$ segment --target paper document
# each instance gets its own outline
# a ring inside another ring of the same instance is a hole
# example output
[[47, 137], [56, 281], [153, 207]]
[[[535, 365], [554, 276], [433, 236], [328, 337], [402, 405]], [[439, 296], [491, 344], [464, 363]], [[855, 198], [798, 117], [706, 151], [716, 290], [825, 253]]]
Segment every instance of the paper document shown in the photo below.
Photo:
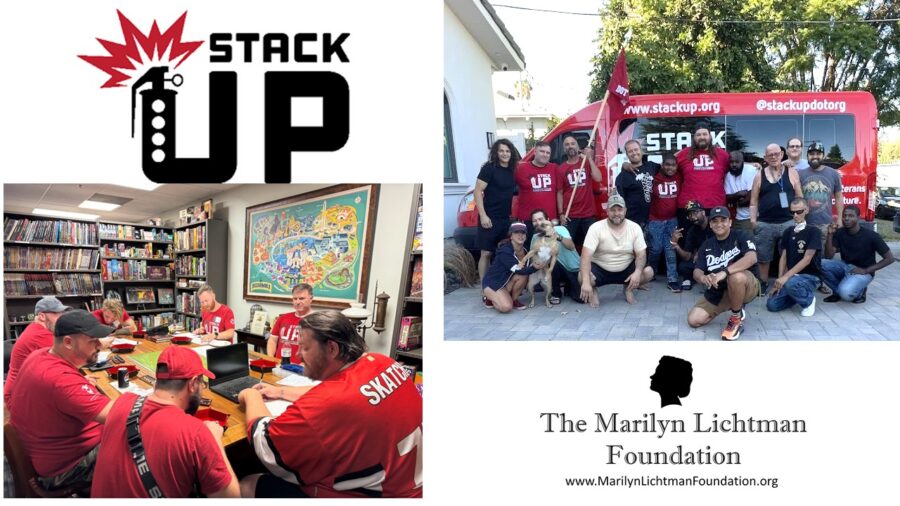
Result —
[[292, 403], [285, 400], [280, 400], [265, 401], [265, 405], [271, 414], [276, 417], [281, 415]]
[[144, 388], [138, 385], [133, 381], [137, 378], [132, 378], [127, 388], [119, 388], [117, 383], [115, 380], [110, 382], [110, 386], [122, 393], [133, 393], [141, 397], [149, 395], [153, 393], [153, 388]]
[[282, 378], [277, 384], [285, 386], [310, 386], [317, 385], [320, 381], [314, 381], [304, 376], [295, 374], [290, 374], [292, 375]]
[[137, 341], [128, 339], [121, 338], [117, 338], [112, 342], [111, 346], [122, 344], [127, 344], [136, 346], [138, 343]]
[[203, 357], [206, 357], [206, 351], [212, 348], [212, 346], [207, 345], [205, 346], [200, 346], [192, 349], [194, 351]]

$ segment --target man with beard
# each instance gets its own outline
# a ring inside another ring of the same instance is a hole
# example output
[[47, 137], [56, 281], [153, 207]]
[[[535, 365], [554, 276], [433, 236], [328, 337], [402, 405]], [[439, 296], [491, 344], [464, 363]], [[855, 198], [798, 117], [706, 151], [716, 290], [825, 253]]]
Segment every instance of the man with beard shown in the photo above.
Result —
[[4, 399], [8, 406], [12, 392], [11, 387], [23, 363], [32, 352], [42, 348], [47, 348], [53, 345], [54, 338], [53, 331], [57, 320], [63, 313], [71, 308], [64, 305], [54, 296], [45, 296], [38, 301], [35, 306], [35, 318], [15, 341], [9, 360], [9, 369], [5, 383], [4, 394]]
[[[566, 227], [559, 225], [554, 227], [560, 244], [556, 263], [551, 274], [551, 280], [552, 288], [550, 300], [551, 304], [560, 304], [562, 293], [560, 287], [560, 283], [565, 283], [569, 294], [575, 302], [582, 303], [580, 296], [580, 286], [577, 279], [580, 265], [580, 259], [573, 241]], [[543, 222], [548, 221], [546, 212], [541, 209], [536, 209], [531, 213], [532, 223], [535, 230], [539, 229]], [[538, 233], [532, 239], [529, 249], [533, 248], [535, 241], [540, 240]]]
[[545, 209], [551, 215], [547, 216], [555, 223], [557, 222], [557, 202], [556, 198], [557, 188], [556, 176], [557, 170], [557, 165], [549, 162], [551, 154], [551, 148], [548, 142], [539, 141], [535, 144], [533, 160], [520, 163], [515, 173], [515, 180], [519, 190], [517, 209], [517, 218], [526, 224], [526, 242], [528, 242], [533, 234], [533, 230], [530, 218], [530, 212], [535, 209]]
[[796, 197], [803, 197], [799, 176], [795, 169], [782, 161], [782, 152], [780, 147], [773, 143], [766, 146], [765, 157], [767, 165], [756, 177], [751, 191], [750, 218], [754, 233], [754, 240], [756, 244], [763, 291], [766, 292], [770, 264], [774, 256], [774, 250], [785, 229], [792, 227], [794, 222], [789, 209], [789, 202]]
[[[321, 382], [310, 389], [262, 384], [240, 392], [239, 400], [246, 413], [249, 442], [260, 461], [272, 474], [253, 474], [241, 480], [242, 497], [422, 497], [422, 398], [415, 386], [408, 369], [384, 355], [366, 352], [366, 344], [351, 321], [337, 311], [323, 311], [310, 314], [300, 322], [301, 332], [300, 349], [306, 377]], [[274, 418], [263, 401], [281, 398], [292, 403], [280, 416]]]
[[812, 142], [807, 150], [808, 168], [799, 171], [799, 175], [803, 194], [809, 205], [809, 213], [807, 217], [807, 224], [819, 228], [824, 242], [828, 227], [834, 221], [832, 213], [832, 201], [837, 209], [836, 228], [842, 228], [843, 202], [842, 186], [840, 173], [833, 168], [823, 164], [824, 148], [820, 142]]
[[[195, 490], [208, 497], [239, 497], [239, 484], [226, 456], [222, 441], [223, 429], [217, 422], [207, 421], [203, 422], [193, 416], [199, 408], [206, 377], [215, 379], [215, 375], [204, 368], [199, 355], [191, 349], [170, 345], [161, 354], [157, 362], [155, 387], [152, 394], [144, 398], [131, 393], [125, 393], [116, 400], [108, 416], [104, 427], [95, 469], [96, 477], [91, 488], [91, 497], [114, 498], [189, 498]], [[141, 455], [133, 456], [129, 441], [130, 434], [139, 433], [141, 447], [137, 452], [145, 454], [147, 473], [140, 474], [136, 462]]]
[[[558, 166], [556, 176], [557, 184], [557, 208], [559, 212], [559, 222], [566, 227], [575, 244], [580, 248], [588, 229], [596, 220], [596, 212], [594, 196], [592, 185], [587, 179], [585, 171], [582, 167], [582, 159], [585, 159], [584, 163], [589, 166], [592, 180], [597, 182], [601, 181], [602, 176], [593, 159], [593, 152], [590, 147], [586, 147], [580, 155], [578, 143], [574, 136], [568, 135], [563, 140], [563, 147], [567, 156], [567, 160]], [[568, 214], [565, 214], [571, 200], [572, 204]], [[571, 192], [575, 192], [574, 199]]]
[[[697, 201], [705, 210], [717, 206], [724, 206], [726, 202], [724, 186], [724, 180], [729, 164], [729, 155], [726, 150], [713, 145], [709, 124], [700, 122], [695, 126], [692, 145], [679, 151], [676, 155], [679, 171], [683, 178], [683, 185], [679, 194], [678, 203], [679, 207], [684, 207], [690, 200]], [[680, 226], [685, 225], [680, 221]]]
[[[875, 272], [893, 263], [894, 259], [892, 252], [880, 235], [859, 225], [859, 207], [850, 204], [843, 211], [843, 227], [838, 230], [836, 224], [829, 225], [825, 241], [825, 258], [822, 262], [822, 272], [824, 281], [834, 293], [830, 296], [823, 300], [830, 303], [841, 300], [857, 303], [865, 303], [867, 287], [873, 279]], [[875, 252], [882, 256], [882, 260], [875, 262]], [[840, 260], [833, 259], [835, 253], [840, 253]]]
[[715, 235], [705, 241], [698, 252], [694, 273], [694, 280], [706, 288], [703, 296], [688, 313], [688, 323], [693, 329], [708, 324], [720, 314], [730, 309], [729, 319], [722, 333], [722, 339], [730, 341], [738, 339], [742, 331], [742, 323], [746, 316], [744, 305], [750, 302], [759, 295], [759, 286], [756, 263], [756, 248], [753, 241], [746, 232], [731, 229], [731, 215], [726, 207], [720, 206], [712, 209], [709, 216], [709, 226]]
[[725, 177], [725, 190], [728, 207], [735, 208], [736, 212], [733, 228], [737, 230], [744, 230], [752, 233], [752, 228], [749, 209], [752, 186], [758, 171], [753, 165], [744, 163], [744, 157], [741, 151], [737, 150], [730, 153], [728, 173]]
[[660, 165], [651, 161], [644, 161], [640, 143], [633, 139], [626, 142], [624, 147], [631, 167], [624, 167], [617, 177], [615, 182], [617, 193], [624, 198], [627, 214], [627, 219], [639, 225], [642, 230], [646, 230], [649, 218], [653, 181], [654, 177], [660, 169]]
[[[692, 224], [684, 236], [682, 228], [676, 228], [673, 232], [670, 242], [675, 252], [677, 259], [677, 269], [679, 276], [683, 279], [682, 290], [691, 290], [693, 286], [693, 272], [698, 250], [705, 240], [713, 236], [713, 232], [708, 226], [708, 221], [704, 210], [698, 202], [689, 200], [684, 209], [688, 222]], [[684, 245], [679, 244], [684, 237]]]
[[72, 310], [65, 313], [56, 321], [53, 346], [35, 351], [25, 360], [15, 381], [20, 387], [14, 387], [9, 403], [10, 422], [16, 430], [36, 472], [41, 486], [50, 490], [59, 489], [90, 482], [93, 474], [102, 427], [113, 404], [78, 370], [89, 363], [95, 362], [100, 348], [99, 338], [107, 336], [115, 329], [101, 324], [92, 314], [84, 310]]
[[608, 284], [622, 284], [626, 300], [630, 304], [637, 303], [633, 293], [653, 278], [653, 269], [646, 265], [647, 255], [647, 247], [642, 230], [636, 223], [625, 218], [626, 214], [625, 200], [619, 195], [612, 195], [608, 202], [608, 218], [597, 222], [590, 227], [582, 249], [579, 276], [581, 287], [581, 299], [590, 303], [591, 307], [598, 307], [598, 300], [596, 288]]

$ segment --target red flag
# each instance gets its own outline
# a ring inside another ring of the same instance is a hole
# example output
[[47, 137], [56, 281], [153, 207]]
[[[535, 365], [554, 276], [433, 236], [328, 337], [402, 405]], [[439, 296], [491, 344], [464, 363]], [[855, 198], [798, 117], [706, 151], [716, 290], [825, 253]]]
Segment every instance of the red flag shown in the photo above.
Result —
[[625, 109], [629, 104], [629, 84], [624, 47], [619, 54], [608, 85], [608, 93], [607, 106], [610, 120], [614, 121], [624, 116]]

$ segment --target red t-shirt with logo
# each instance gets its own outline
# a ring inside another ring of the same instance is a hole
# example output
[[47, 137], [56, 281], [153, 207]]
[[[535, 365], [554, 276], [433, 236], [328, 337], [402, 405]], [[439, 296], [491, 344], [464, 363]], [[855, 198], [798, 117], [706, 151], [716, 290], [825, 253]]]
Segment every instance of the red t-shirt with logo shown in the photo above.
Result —
[[233, 311], [227, 306], [223, 304], [215, 311], [203, 311], [201, 323], [204, 333], [208, 333], [223, 332], [227, 330], [235, 328], [235, 321]]
[[53, 333], [41, 324], [37, 323], [31, 323], [16, 340], [10, 357], [8, 374], [4, 386], [4, 401], [9, 405], [10, 399], [12, 392], [12, 385], [15, 380], [22, 365], [29, 355], [38, 349], [51, 347], [53, 345], [54, 337]]
[[98, 390], [72, 365], [57, 355], [51, 354], [48, 348], [35, 351], [24, 362], [15, 381], [24, 387], [14, 389], [9, 403], [10, 421], [16, 429], [38, 475], [52, 478], [69, 470], [100, 442], [102, 425], [93, 420], [108, 403], [109, 399]]
[[[159, 403], [149, 399], [145, 403], [140, 416], [139, 425], [147, 462], [152, 474], [166, 498], [185, 498], [189, 496], [195, 482], [199, 484], [201, 494], [208, 495], [217, 492], [229, 485], [231, 477], [218, 444], [210, 432], [200, 420], [187, 414], [177, 406]], [[127, 442], [127, 418], [138, 397], [134, 393], [126, 393], [117, 399], [106, 420], [95, 467], [90, 497], [117, 498], [145, 498], [149, 496], [141, 481]]]
[[675, 156], [678, 166], [678, 172], [682, 175], [683, 183], [678, 196], [678, 205], [681, 209], [689, 200], [697, 200], [701, 206], [708, 209], [717, 206], [724, 206], [726, 203], [724, 187], [724, 181], [729, 165], [729, 155], [727, 151], [717, 147], [713, 147], [713, 154], [706, 150], [695, 150], [694, 157], [691, 159], [691, 147], [680, 150]]
[[673, 176], [666, 176], [661, 170], [653, 177], [650, 212], [650, 220], [657, 221], [663, 221], [676, 217], [678, 207], [677, 200], [681, 183], [680, 174], [676, 172]]
[[279, 360], [283, 349], [286, 345], [290, 349], [291, 363], [297, 364], [301, 364], [302, 362], [299, 352], [299, 342], [300, 332], [299, 323], [303, 317], [296, 316], [295, 312], [291, 312], [280, 315], [273, 326], [271, 335], [277, 338], [276, 349], [274, 355]]
[[422, 398], [408, 372], [394, 360], [381, 354], [366, 353], [348, 367], [327, 378], [304, 394], [276, 418], [264, 417], [252, 422], [248, 428], [251, 445], [262, 463], [275, 475], [299, 484], [299, 488], [311, 497], [422, 497], [421, 465], [422, 449]]
[[593, 190], [589, 174], [590, 166], [586, 160], [583, 169], [580, 160], [573, 164], [564, 162], [558, 166], [556, 174], [556, 182], [563, 192], [563, 213], [568, 205], [573, 189], [577, 185], [577, 189], [568, 218], [582, 218], [595, 217], [596, 213]]
[[556, 178], [557, 164], [549, 163], [543, 167], [538, 167], [529, 162], [521, 162], [518, 166], [515, 176], [516, 182], [519, 189], [517, 209], [517, 216], [521, 221], [530, 222], [533, 209], [541, 208], [546, 211], [549, 219], [557, 219], [556, 192]]
[[[104, 325], [112, 326], [112, 321], [109, 322], [105, 320], [102, 309], [99, 309], [92, 312], [93, 316]], [[122, 327], [122, 323], [127, 321], [131, 319], [131, 316], [126, 312], [128, 311], [123, 310], [123, 314], [118, 326], [114, 328], [118, 329]]]

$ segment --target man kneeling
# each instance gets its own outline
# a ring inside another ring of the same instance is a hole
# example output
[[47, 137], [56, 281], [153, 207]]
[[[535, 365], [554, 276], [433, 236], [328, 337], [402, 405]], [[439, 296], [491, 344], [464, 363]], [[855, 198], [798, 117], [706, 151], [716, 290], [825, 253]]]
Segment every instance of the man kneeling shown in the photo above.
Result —
[[712, 209], [709, 216], [709, 225], [715, 235], [705, 241], [699, 249], [693, 275], [695, 281], [707, 288], [702, 297], [688, 313], [688, 324], [694, 328], [706, 325], [727, 309], [732, 310], [728, 322], [722, 333], [722, 340], [737, 340], [742, 330], [742, 323], [746, 316], [743, 306], [758, 296], [759, 292], [756, 247], [749, 235], [739, 230], [731, 230], [730, 211], [725, 207], [719, 206]]

